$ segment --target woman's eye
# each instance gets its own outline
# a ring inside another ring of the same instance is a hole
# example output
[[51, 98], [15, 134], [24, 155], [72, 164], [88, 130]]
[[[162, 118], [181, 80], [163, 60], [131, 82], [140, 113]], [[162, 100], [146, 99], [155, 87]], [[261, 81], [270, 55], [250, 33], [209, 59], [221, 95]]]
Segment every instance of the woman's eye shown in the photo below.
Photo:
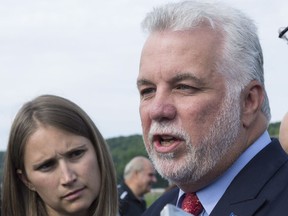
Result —
[[50, 161], [46, 162], [37, 167], [38, 172], [39, 171], [46, 172], [52, 170], [55, 165], [55, 162], [53, 161]]
[[82, 150], [78, 149], [80, 150], [76, 150], [69, 153], [68, 157], [71, 159], [77, 159], [83, 156], [86, 151], [87, 150], [81, 149]]

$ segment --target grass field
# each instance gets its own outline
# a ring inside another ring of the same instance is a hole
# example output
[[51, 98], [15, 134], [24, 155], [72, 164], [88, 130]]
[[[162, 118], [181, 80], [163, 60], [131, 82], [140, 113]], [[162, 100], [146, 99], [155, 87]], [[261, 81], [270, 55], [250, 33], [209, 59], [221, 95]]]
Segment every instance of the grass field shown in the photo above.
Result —
[[151, 192], [150, 192], [146, 194], [145, 195], [145, 199], [147, 204], [147, 208], [148, 207], [157, 199], [163, 194], [164, 190], [165, 189], [152, 189]]

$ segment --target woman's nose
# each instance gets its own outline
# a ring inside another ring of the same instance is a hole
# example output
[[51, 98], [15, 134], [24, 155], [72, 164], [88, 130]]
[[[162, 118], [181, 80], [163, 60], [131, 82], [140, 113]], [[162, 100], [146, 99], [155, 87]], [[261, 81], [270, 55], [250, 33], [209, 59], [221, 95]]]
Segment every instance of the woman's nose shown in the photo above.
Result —
[[75, 170], [74, 172], [73, 166], [66, 162], [62, 162], [61, 164], [60, 162], [61, 178], [61, 184], [64, 185], [69, 185], [76, 181], [77, 176]]

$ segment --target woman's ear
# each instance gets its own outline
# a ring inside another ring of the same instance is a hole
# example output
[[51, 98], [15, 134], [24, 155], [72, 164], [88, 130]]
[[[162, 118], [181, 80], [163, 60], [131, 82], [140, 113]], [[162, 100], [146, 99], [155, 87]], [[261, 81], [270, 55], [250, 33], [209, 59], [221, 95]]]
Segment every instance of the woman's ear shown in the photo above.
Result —
[[253, 80], [248, 84], [244, 90], [244, 95], [243, 114], [242, 118], [243, 124], [243, 126], [247, 128], [248, 127], [255, 121], [261, 111], [261, 109], [264, 99], [264, 93], [265, 95], [262, 85], [258, 82], [260, 81]]
[[35, 187], [33, 186], [27, 178], [26, 175], [21, 171], [23, 170], [17, 169], [17, 174], [20, 179], [30, 190], [35, 191], [36, 191]]

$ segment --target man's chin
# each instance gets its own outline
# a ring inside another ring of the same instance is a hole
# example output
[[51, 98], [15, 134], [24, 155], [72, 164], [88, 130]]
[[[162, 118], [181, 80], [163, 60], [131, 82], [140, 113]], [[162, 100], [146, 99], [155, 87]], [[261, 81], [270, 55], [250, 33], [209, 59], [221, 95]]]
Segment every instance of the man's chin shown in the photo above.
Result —
[[157, 157], [151, 157], [152, 163], [153, 163], [155, 168], [162, 177], [167, 179], [171, 174], [175, 168], [176, 163], [175, 162], [172, 157], [166, 158], [168, 157], [163, 158], [163, 156], [159, 157], [155, 156]]
[[171, 155], [166, 155], [164, 158], [162, 154], [160, 157], [158, 156], [153, 155], [151, 158], [155, 168], [161, 176], [165, 179], [169, 181], [177, 184], [180, 183], [192, 183], [198, 180], [203, 174], [200, 170], [205, 171], [202, 169], [198, 170], [195, 170], [195, 164], [191, 163], [183, 162], [183, 158], [175, 158], [175, 156]]

